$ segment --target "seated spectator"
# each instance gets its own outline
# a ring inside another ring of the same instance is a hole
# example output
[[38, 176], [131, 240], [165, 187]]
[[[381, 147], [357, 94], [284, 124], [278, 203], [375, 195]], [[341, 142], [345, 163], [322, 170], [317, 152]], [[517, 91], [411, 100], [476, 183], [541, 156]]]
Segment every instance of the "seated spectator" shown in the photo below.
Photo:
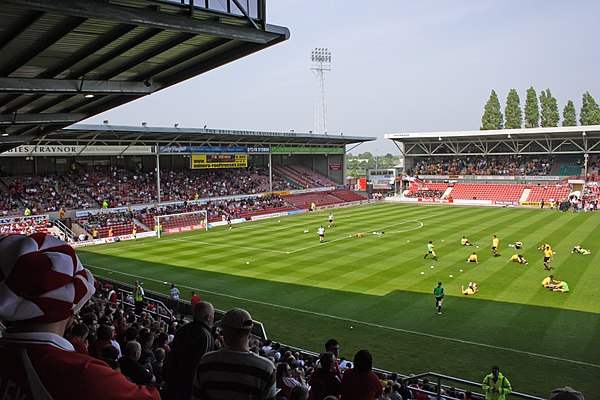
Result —
[[321, 400], [329, 395], [338, 396], [341, 394], [341, 382], [335, 371], [336, 371], [337, 362], [333, 353], [328, 351], [322, 354], [320, 358], [320, 364], [318, 368], [316, 368], [310, 377], [310, 384], [309, 399], [314, 400]]
[[87, 337], [89, 333], [89, 329], [86, 324], [82, 323], [78, 323], [72, 327], [70, 336], [68, 338], [69, 342], [73, 345], [75, 351], [82, 354], [89, 355], [87, 343]]
[[295, 386], [291, 391], [290, 395], [289, 400], [308, 400], [308, 394], [309, 392], [307, 387], [303, 386]]
[[[62, 337], [67, 327], [71, 325], [74, 313], [78, 312], [94, 293], [93, 276], [87, 269], [83, 268], [72, 248], [56, 238], [39, 234], [29, 236], [11, 235], [0, 239], [0, 255], [5, 261], [0, 279], [0, 285], [7, 296], [0, 297], [0, 319], [12, 322], [0, 340], [0, 376], [15, 385], [14, 390], [21, 393], [24, 398], [39, 398], [38, 393], [47, 393], [46, 397], [57, 399], [160, 399], [156, 389], [138, 386], [130, 382], [121, 374], [111, 369], [106, 363], [75, 351], [70, 343]], [[50, 302], [38, 300], [60, 291], [62, 295]], [[3, 304], [9, 298], [11, 304]], [[19, 282], [18, 287], [10, 282]]]
[[383, 391], [382, 385], [377, 375], [372, 372], [372, 354], [366, 349], [362, 349], [357, 352], [353, 360], [354, 368], [345, 371], [341, 384], [341, 400], [373, 400], [382, 395]]
[[124, 354], [118, 361], [120, 365], [122, 373], [133, 382], [140, 385], [148, 385], [155, 382], [155, 378], [151, 371], [150, 371], [138, 362], [141, 355], [142, 349], [141, 345], [137, 341], [132, 341], [125, 344]]
[[287, 399], [290, 397], [292, 390], [295, 386], [306, 386], [303, 376], [299, 368], [294, 368], [292, 369], [288, 363], [278, 363], [277, 366], [277, 378], [276, 387], [281, 390], [278, 394], [278, 397], [283, 397]]

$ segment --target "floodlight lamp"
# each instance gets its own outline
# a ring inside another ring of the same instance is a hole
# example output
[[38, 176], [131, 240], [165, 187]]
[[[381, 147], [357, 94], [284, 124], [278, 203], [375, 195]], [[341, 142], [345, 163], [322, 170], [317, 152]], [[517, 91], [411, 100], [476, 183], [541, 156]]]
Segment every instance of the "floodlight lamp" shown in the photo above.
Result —
[[85, 94], [84, 97], [84, 98], [91, 99], [89, 98], [94, 98], [94, 94], [88, 93], [89, 94]]
[[441, 136], [437, 138], [439, 139], [437, 140], [441, 141], [442, 140]]
[[4, 132], [1, 133], [2, 138], [3, 137], [6, 137], [10, 135], [8, 133], [4, 131]]
[[511, 134], [510, 133], [506, 136], [510, 139], [511, 138]]
[[109, 124], [109, 120], [105, 120], [104, 119], [103, 124]]
[[584, 137], [587, 136], [586, 132], [584, 130], [582, 133], [582, 137], [583, 135]]
[[177, 123], [175, 123], [174, 126], [174, 128], [178, 128], [179, 124]]
[[147, 122], [142, 122], [142, 126], [145, 127], [147, 126]]

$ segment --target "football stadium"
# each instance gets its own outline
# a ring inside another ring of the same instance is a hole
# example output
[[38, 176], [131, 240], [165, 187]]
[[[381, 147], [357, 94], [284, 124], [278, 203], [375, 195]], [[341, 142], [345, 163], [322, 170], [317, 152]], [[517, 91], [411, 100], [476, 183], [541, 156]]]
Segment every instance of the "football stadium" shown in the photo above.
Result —
[[[103, 380], [133, 398], [179, 399], [184, 385], [199, 398], [229, 398], [226, 391], [251, 392], [239, 366], [222, 368], [219, 383], [200, 385], [211, 365], [198, 355], [184, 384], [175, 359], [198, 350], [177, 340], [210, 302], [215, 316], [204, 324], [209, 352], [229, 350], [232, 329], [243, 330], [245, 352], [267, 364], [273, 393], [251, 399], [326, 398], [320, 379], [332, 353], [331, 378], [341, 386], [327, 389], [337, 399], [349, 398], [346, 383], [359, 368], [361, 350], [368, 349], [377, 388], [369, 399], [547, 399], [554, 388], [565, 387], [562, 399], [596, 399], [600, 388], [600, 303], [595, 292], [600, 278], [600, 214], [599, 209], [600, 125], [438, 132], [400, 132], [385, 135], [400, 153], [400, 162], [394, 169], [369, 169], [361, 180], [347, 177], [348, 151], [376, 139], [369, 136], [206, 128], [194, 128], [78, 123], [89, 117], [176, 84], [289, 39], [289, 29], [267, 23], [265, 1], [226, 1], [217, 9], [211, 2], [162, 1], [149, 8], [144, 0], [99, 2], [10, 0], [0, 5], [6, 24], [0, 30], [0, 128], [0, 203], [2, 207], [0, 250], [0, 393], [26, 393], [23, 398], [92, 398], [98, 384], [66, 390], [60, 376], [76, 369], [83, 382]], [[235, 308], [247, 310], [249, 329], [227, 325]], [[89, 295], [81, 295], [81, 270], [91, 272]], [[28, 234], [33, 240], [15, 248], [6, 242]], [[500, 385], [485, 380], [499, 369], [503, 375]], [[48, 336], [39, 336], [40, 330], [58, 337], [50, 354]], [[64, 275], [78, 282], [63, 291]], [[57, 307], [66, 300], [68, 308], [55, 318]], [[42, 237], [53, 237], [55, 247], [48, 248]], [[82, 266], [74, 256], [61, 258], [74, 248]], [[83, 352], [77, 359], [62, 353]], [[295, 397], [295, 385], [306, 397]]]

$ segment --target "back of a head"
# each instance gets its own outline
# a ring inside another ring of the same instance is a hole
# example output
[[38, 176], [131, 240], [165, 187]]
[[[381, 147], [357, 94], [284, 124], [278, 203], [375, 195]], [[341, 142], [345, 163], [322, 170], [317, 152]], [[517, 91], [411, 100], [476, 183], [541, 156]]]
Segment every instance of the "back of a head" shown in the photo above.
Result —
[[211, 324], [214, 317], [214, 308], [212, 304], [204, 301], [200, 301], [194, 306], [193, 313], [193, 320], [197, 322], [202, 322], [206, 323], [210, 318]]
[[305, 386], [297, 385], [292, 388], [290, 395], [289, 400], [307, 400], [308, 398], [308, 390]]
[[358, 372], [372, 372], [372, 364], [373, 362], [371, 353], [366, 349], [360, 349], [356, 354], [354, 358], [354, 370]]
[[141, 346], [138, 342], [134, 341], [131, 341], [126, 344], [124, 351], [124, 355], [137, 360], [138, 355], [141, 353]]
[[549, 400], [585, 400], [582, 393], [568, 386], [564, 386], [566, 387], [557, 388], [552, 391]]
[[322, 354], [320, 358], [320, 363], [322, 368], [327, 371], [330, 371], [333, 365], [333, 362], [335, 357], [333, 353], [329, 351], [327, 351]]
[[112, 339], [113, 333], [113, 332], [110, 326], [106, 325], [103, 324], [98, 327], [97, 332], [97, 339], [100, 340], [108, 340]]

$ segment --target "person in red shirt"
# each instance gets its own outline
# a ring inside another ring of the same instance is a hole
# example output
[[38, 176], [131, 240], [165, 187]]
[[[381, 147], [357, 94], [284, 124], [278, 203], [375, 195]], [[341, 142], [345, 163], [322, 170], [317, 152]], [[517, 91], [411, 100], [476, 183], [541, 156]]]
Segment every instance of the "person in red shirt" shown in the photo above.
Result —
[[0, 319], [11, 322], [0, 341], [0, 375], [6, 388], [5, 397], [27, 400], [52, 398], [66, 400], [76, 399], [97, 400], [146, 399], [159, 400], [160, 396], [156, 388], [136, 385], [130, 382], [120, 373], [110, 368], [106, 363], [75, 351], [70, 342], [63, 338], [65, 331], [71, 324], [75, 315], [91, 297], [94, 292], [94, 279], [90, 271], [84, 268], [71, 247], [59, 239], [40, 233], [29, 235], [10, 235], [0, 239], [0, 256], [3, 272], [0, 276], [0, 291], [5, 294], [0, 299]]
[[357, 352], [354, 358], [354, 367], [345, 371], [342, 379], [341, 388], [341, 400], [374, 400], [383, 394], [383, 388], [379, 378], [376, 374], [372, 372], [372, 354], [366, 349], [362, 349]]
[[337, 397], [341, 394], [341, 383], [335, 371], [337, 366], [337, 362], [335, 356], [332, 352], [324, 352], [320, 358], [320, 367], [314, 370], [311, 376], [310, 381], [311, 386], [308, 399], [311, 400], [321, 400], [330, 395]]
[[192, 291], [191, 294], [191, 300], [190, 300], [192, 308], [193, 309], [197, 303], [201, 301], [201, 297], [194, 291]]

